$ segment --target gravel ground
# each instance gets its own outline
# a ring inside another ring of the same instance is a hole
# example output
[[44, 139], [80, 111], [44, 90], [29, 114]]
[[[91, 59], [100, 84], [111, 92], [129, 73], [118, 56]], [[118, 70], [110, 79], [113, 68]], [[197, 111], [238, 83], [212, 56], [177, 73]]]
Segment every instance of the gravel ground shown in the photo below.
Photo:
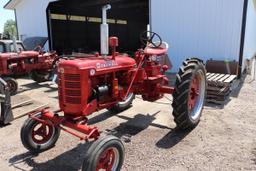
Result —
[[[113, 115], [105, 111], [101, 111], [90, 117], [90, 123], [95, 124], [102, 130], [110, 129], [115, 130], [114, 134], [120, 137], [124, 140], [129, 136], [130, 142], [124, 143], [126, 151], [125, 162], [122, 170], [127, 171], [131, 171], [182, 170], [201, 171], [210, 170], [256, 170], [256, 82], [250, 82], [248, 77], [232, 95], [231, 100], [224, 108], [215, 108], [212, 106], [206, 106], [200, 123], [195, 129], [189, 132], [181, 132], [175, 129], [175, 125], [173, 121], [171, 105], [171, 96], [166, 96], [166, 98], [154, 103], [143, 102], [138, 96], [134, 102], [133, 107], [117, 115]], [[22, 145], [20, 139], [20, 129], [26, 117], [14, 121], [11, 125], [0, 128], [0, 135], [1, 139], [0, 148], [0, 171], [16, 170], [55, 171], [73, 171], [80, 170], [88, 145], [74, 137], [63, 132], [54, 148], [35, 156], [30, 154]], [[39, 85], [28, 79], [27, 78], [17, 79], [20, 84], [20, 94], [28, 95], [35, 100], [42, 102], [47, 102], [53, 110], [58, 108], [57, 93], [56, 87], [50, 83], [44, 83]]]

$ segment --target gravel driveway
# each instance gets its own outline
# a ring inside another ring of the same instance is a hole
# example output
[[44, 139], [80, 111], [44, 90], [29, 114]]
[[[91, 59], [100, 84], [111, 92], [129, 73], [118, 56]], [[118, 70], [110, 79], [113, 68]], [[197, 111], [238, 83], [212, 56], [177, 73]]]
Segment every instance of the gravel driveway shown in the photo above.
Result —
[[[112, 130], [113, 134], [120, 137], [125, 141], [126, 156], [123, 171], [153, 171], [172, 170], [176, 171], [189, 170], [193, 171], [218, 170], [256, 170], [256, 82], [250, 82], [248, 77], [232, 95], [231, 100], [223, 109], [212, 106], [206, 106], [200, 123], [195, 129], [189, 132], [181, 132], [175, 129], [175, 124], [171, 115], [171, 96], [167, 96], [158, 102], [152, 103], [142, 101], [138, 95], [131, 108], [117, 115], [113, 115], [105, 111], [101, 111], [90, 117], [90, 123], [95, 124], [102, 130]], [[0, 128], [0, 135], [1, 139], [0, 148], [0, 171], [16, 170], [55, 171], [75, 171], [81, 169], [82, 162], [88, 145], [74, 137], [63, 132], [54, 148], [35, 156], [31, 155], [22, 145], [20, 139], [20, 129], [26, 117], [14, 121], [11, 125]], [[20, 93], [29, 96], [35, 100], [42, 102], [47, 102], [53, 110], [58, 108], [57, 93], [57, 87], [49, 83], [44, 83], [39, 85], [26, 78], [18, 79], [20, 86]]]

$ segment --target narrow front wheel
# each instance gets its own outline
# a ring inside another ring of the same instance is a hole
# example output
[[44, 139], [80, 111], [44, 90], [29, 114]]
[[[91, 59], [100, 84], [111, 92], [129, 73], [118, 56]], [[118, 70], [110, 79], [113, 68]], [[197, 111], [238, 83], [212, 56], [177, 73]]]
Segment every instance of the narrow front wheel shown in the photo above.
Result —
[[7, 86], [10, 92], [10, 95], [14, 95], [17, 94], [18, 88], [18, 83], [14, 78], [8, 77], [4, 77], [4, 80], [7, 84]]
[[[60, 134], [60, 128], [54, 126], [50, 124], [45, 124], [31, 118], [28, 118], [24, 123], [22, 127], [20, 135], [21, 135], [21, 139], [23, 146], [33, 153], [39, 153], [47, 150], [53, 147], [58, 139]], [[41, 114], [36, 114], [38, 115], [34, 115], [34, 117], [39, 118], [41, 118]]]
[[51, 75], [51, 74], [50, 72], [46, 70], [47, 71], [41, 70], [33, 70], [32, 72], [31, 70], [30, 76], [32, 79], [38, 83], [49, 81], [49, 79]]
[[108, 136], [99, 139], [93, 143], [87, 152], [86, 155], [82, 168], [82, 171], [102, 171], [100, 170], [107, 171], [120, 171], [124, 160], [124, 147], [121, 141], [121, 140], [116, 137], [112, 136]]

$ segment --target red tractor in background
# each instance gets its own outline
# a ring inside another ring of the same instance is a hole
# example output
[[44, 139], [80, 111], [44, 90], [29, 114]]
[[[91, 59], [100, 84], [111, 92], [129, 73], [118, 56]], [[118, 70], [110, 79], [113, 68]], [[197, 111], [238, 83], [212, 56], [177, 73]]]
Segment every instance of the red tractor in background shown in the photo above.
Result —
[[[101, 55], [86, 55], [86, 57], [80, 57], [60, 60], [58, 64], [59, 111], [52, 112], [46, 109], [34, 113], [30, 113], [21, 130], [21, 140], [24, 146], [30, 151], [34, 153], [39, 153], [47, 150], [53, 147], [58, 139], [60, 134], [60, 129], [86, 141], [94, 141], [88, 150], [82, 168], [83, 171], [96, 171], [100, 170], [113, 171], [120, 170], [124, 160], [124, 147], [121, 141], [117, 137], [111, 136], [100, 137], [101, 133], [96, 126], [89, 126], [87, 117], [97, 111], [104, 109], [114, 112], [119, 112], [125, 110], [131, 105], [135, 95], [142, 95], [143, 100], [153, 102], [164, 97], [164, 93], [173, 94], [173, 112], [174, 120], [178, 128], [183, 129], [188, 129], [196, 126], [199, 122], [203, 108], [205, 99], [206, 79], [206, 73], [204, 65], [202, 61], [195, 58], [191, 58], [184, 61], [178, 73], [175, 87], [168, 87], [168, 79], [165, 75], [165, 71], [169, 69], [167, 65], [162, 65], [160, 61], [167, 54], [168, 48], [168, 44], [163, 41], [157, 33], [151, 32], [144, 32], [141, 36], [141, 40], [146, 47], [137, 51], [134, 59], [127, 55], [120, 55], [116, 50], [118, 43], [118, 38], [114, 37], [108, 38], [108, 26], [106, 23], [106, 11], [111, 8], [109, 4], [102, 8], [103, 14], [103, 22], [101, 26]], [[112, 48], [112, 55], [107, 55], [109, 46]]]
[[0, 40], [0, 76], [7, 82], [11, 95], [16, 94], [18, 89], [18, 84], [16, 80], [11, 76], [18, 76], [23, 75], [29, 73], [32, 79], [37, 82], [41, 82], [48, 81], [50, 77], [53, 67], [53, 63], [57, 56], [55, 52], [49, 53], [42, 52], [42, 48], [38, 46], [37, 48], [31, 51], [27, 51], [22, 43], [22, 42], [14, 40]]

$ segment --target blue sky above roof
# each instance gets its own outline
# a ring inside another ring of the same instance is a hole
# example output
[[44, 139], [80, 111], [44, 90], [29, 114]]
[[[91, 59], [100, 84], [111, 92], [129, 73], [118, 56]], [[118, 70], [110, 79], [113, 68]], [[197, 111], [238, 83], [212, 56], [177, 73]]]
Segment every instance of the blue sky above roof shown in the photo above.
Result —
[[9, 0], [0, 0], [0, 33], [4, 32], [3, 31], [4, 23], [7, 21], [5, 20], [12, 19], [14, 20], [15, 19], [15, 15], [13, 10], [7, 10], [3, 8], [4, 6]]

